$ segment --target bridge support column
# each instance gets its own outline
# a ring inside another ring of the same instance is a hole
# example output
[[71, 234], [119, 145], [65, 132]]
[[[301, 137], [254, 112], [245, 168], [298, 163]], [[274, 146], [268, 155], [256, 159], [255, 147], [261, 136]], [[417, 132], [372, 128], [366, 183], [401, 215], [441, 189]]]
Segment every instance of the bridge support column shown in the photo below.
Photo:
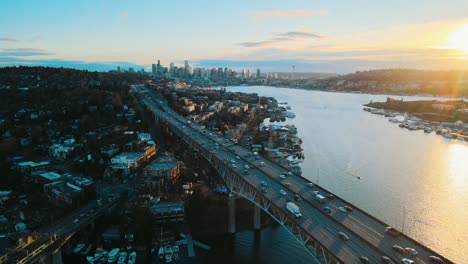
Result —
[[236, 223], [235, 214], [236, 210], [235, 203], [236, 196], [234, 193], [230, 193], [229, 195], [228, 202], [229, 217], [228, 224], [228, 232], [232, 234], [236, 232]]
[[61, 251], [60, 249], [58, 250], [54, 252], [53, 251], [52, 258], [52, 264], [63, 264], [62, 256]]
[[260, 230], [261, 228], [261, 211], [260, 207], [254, 205], [254, 229], [256, 230]]

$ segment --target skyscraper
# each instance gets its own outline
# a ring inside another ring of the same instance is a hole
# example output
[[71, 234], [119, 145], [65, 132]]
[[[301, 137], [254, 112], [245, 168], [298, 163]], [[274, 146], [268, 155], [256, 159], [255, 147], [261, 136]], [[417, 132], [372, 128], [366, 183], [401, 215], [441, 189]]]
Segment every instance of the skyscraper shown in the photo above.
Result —
[[256, 72], [256, 78], [259, 79], [261, 78], [261, 73], [260, 69], [257, 69]]
[[247, 69], [247, 78], [251, 78], [251, 69]]
[[186, 75], [189, 74], [189, 68], [190, 66], [188, 60], [185, 60], [184, 63], [184, 71]]
[[152, 74], [155, 75], [156, 73], [156, 65], [154, 64], [152, 64]]
[[160, 62], [160, 60], [158, 60], [156, 68], [156, 73], [159, 77], [162, 73], [162, 68]]
[[170, 66], [169, 72], [170, 76], [174, 76], [175, 72], [174, 71], [174, 63], [172, 62], [171, 61]]

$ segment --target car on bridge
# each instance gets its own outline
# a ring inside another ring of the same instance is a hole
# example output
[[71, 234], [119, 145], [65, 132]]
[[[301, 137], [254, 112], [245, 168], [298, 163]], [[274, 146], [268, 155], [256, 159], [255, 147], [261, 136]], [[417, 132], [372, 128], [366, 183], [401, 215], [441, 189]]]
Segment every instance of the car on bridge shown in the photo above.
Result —
[[413, 260], [406, 258], [402, 258], [401, 260], [403, 264], [414, 264], [415, 262]]
[[405, 249], [402, 247], [396, 244], [395, 243], [392, 247], [393, 250], [401, 254], [405, 254], [407, 253]]
[[261, 181], [261, 185], [266, 186], [268, 185], [265, 181]]
[[382, 256], [381, 259], [382, 263], [387, 264], [394, 264], [394, 263], [390, 258], [386, 256]]
[[360, 256], [359, 259], [361, 262], [362, 263], [366, 264], [370, 263], [368, 258], [364, 256]]
[[310, 187], [314, 187], [314, 184], [312, 182], [308, 182], [307, 185]]
[[393, 228], [395, 227], [387, 226], [385, 230], [385, 233], [391, 234], [390, 235], [395, 237], [400, 235], [400, 233], [397, 229]]
[[441, 264], [445, 264], [445, 262], [440, 258], [436, 256], [429, 256], [429, 260], [434, 263]]
[[286, 176], [282, 174], [279, 176], [281, 179], [286, 179]]
[[330, 213], [332, 212], [332, 209], [330, 207], [326, 206], [325, 206], [322, 208], [325, 212]]
[[342, 239], [346, 241], [350, 239], [349, 238], [344, 232], [338, 232], [338, 236]]
[[281, 189], [279, 192], [280, 192], [280, 194], [284, 195], [282, 196], [286, 195], [286, 192], [285, 191]]
[[405, 250], [409, 253], [414, 256], [417, 256], [418, 254], [418, 252], [413, 248], [409, 247], [405, 247]]
[[346, 208], [342, 207], [338, 207], [338, 210], [342, 212], [347, 212]]

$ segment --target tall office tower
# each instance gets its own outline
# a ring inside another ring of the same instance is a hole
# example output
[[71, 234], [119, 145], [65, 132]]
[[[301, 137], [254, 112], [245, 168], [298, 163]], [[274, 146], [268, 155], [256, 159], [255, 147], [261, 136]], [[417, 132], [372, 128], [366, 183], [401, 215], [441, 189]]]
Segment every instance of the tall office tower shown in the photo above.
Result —
[[156, 68], [156, 72], [159, 77], [162, 73], [162, 68], [160, 62], [160, 60], [158, 60]]
[[193, 76], [193, 68], [190, 66], [189, 65], [187, 72], [187, 74], [191, 76], [192, 74]]
[[152, 64], [152, 74], [155, 75], [156, 73], [156, 65], [154, 64]]
[[188, 74], [190, 65], [189, 64], [188, 60], [185, 60], [184, 63], [184, 70], [185, 74]]
[[245, 74], [246, 76], [245, 69], [242, 69], [241, 74], [241, 78], [244, 79], [245, 79]]
[[219, 79], [220, 78], [222, 78], [224, 73], [223, 70], [223, 68], [219, 67], [217, 71]]
[[247, 69], [247, 78], [251, 78], [252, 75], [251, 70], [252, 69]]
[[174, 76], [175, 72], [174, 71], [174, 63], [172, 62], [171, 61], [170, 66], [169, 72], [170, 76]]
[[260, 69], [257, 69], [256, 72], [256, 77], [257, 79], [261, 78], [261, 73]]
[[117, 72], [121, 72], [121, 67], [119, 66], [117, 66]]

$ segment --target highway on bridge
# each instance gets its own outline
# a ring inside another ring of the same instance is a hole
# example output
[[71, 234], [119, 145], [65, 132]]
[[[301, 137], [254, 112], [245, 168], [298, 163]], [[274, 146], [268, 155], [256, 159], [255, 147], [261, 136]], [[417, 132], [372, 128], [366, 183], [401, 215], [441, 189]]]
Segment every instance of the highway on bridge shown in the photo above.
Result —
[[[330, 251], [343, 263], [362, 263], [358, 257], [364, 256], [369, 259], [369, 263], [382, 263], [382, 256], [386, 256], [396, 263], [401, 263], [402, 258], [412, 259], [416, 263], [431, 263], [428, 256], [437, 256], [444, 260], [444, 263], [452, 263], [428, 248], [403, 234], [395, 237], [385, 232], [386, 224], [324, 189], [295, 174], [275, 163], [264, 158], [253, 155], [251, 151], [214, 132], [203, 129], [197, 124], [179, 115], [169, 107], [163, 99], [145, 87], [139, 86], [134, 86], [133, 90], [141, 95], [141, 100], [155, 115], [203, 146], [207, 150], [226, 164], [252, 186], [257, 186], [259, 191], [264, 187], [266, 193], [261, 193], [279, 208], [283, 208], [284, 212], [288, 213], [285, 202], [292, 201], [298, 194], [303, 200], [294, 202], [300, 207], [303, 217], [293, 220]], [[400, 254], [391, 247], [396, 244], [400, 246], [413, 248], [419, 253], [415, 256], [410, 253]], [[317, 192], [326, 197], [326, 204], [319, 203], [315, 198]], [[338, 236], [338, 232], [344, 232], [350, 239], [345, 240]], [[332, 209], [329, 214], [323, 210], [324, 205]], [[344, 211], [338, 209], [345, 206], [353, 209]], [[280, 190], [284, 190], [287, 195], [281, 195]], [[284, 175], [284, 179], [279, 176]]]

